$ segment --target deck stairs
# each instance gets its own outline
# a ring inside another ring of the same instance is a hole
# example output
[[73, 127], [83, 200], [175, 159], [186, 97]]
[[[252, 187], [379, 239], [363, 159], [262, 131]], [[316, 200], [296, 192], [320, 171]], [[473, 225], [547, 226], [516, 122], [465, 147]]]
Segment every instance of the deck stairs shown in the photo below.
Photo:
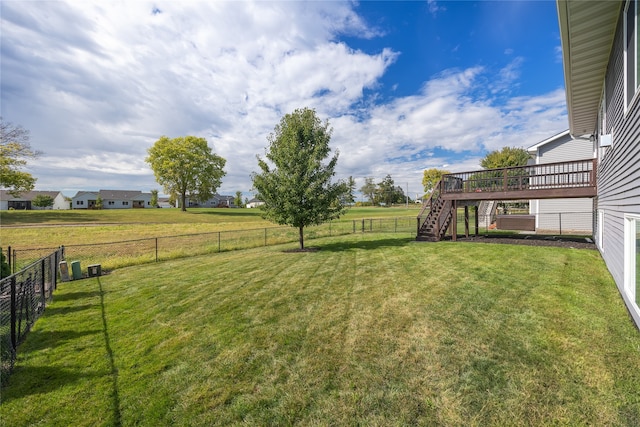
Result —
[[422, 241], [430, 241], [432, 242], [439, 241], [444, 237], [452, 219], [452, 202], [449, 200], [444, 200], [438, 191], [434, 191], [422, 210], [418, 217], [418, 234], [415, 240]]
[[482, 218], [481, 222], [487, 222], [489, 223], [493, 222], [496, 213], [497, 207], [497, 201], [493, 200], [484, 200], [479, 202], [478, 211], [478, 217]]

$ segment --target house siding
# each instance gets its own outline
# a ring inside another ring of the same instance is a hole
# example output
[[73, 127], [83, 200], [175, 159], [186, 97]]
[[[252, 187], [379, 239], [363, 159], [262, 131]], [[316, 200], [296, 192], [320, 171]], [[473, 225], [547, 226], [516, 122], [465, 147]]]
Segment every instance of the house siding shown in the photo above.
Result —
[[[555, 199], [535, 200], [530, 202], [531, 213], [536, 215], [536, 230], [541, 232], [564, 233], [581, 233], [593, 234], [593, 200], [589, 198], [564, 198], [562, 199]], [[588, 159], [594, 157], [594, 146], [592, 142], [582, 139], [574, 139], [568, 133], [537, 148], [536, 157], [536, 164], [540, 164]]]
[[599, 154], [598, 181], [598, 208], [603, 214], [603, 222], [597, 226], [602, 228], [602, 233], [595, 233], [603, 236], [597, 242], [605, 262], [614, 279], [627, 306], [636, 323], [640, 327], [640, 312], [624, 290], [624, 214], [640, 214], [640, 110], [637, 97], [624, 115], [623, 25], [621, 13], [605, 81], [606, 124], [600, 133], [611, 133], [613, 137], [612, 146], [602, 149]]

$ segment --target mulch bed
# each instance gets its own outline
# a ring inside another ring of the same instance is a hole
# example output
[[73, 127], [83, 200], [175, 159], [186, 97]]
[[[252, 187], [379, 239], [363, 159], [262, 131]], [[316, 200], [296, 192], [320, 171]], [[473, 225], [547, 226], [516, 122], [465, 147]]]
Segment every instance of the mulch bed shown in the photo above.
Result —
[[[518, 234], [516, 235], [484, 235], [465, 237], [458, 237], [457, 241], [488, 243], [499, 244], [510, 244], [534, 246], [541, 246], [562, 247], [580, 249], [588, 249], [597, 250], [595, 243], [590, 238], [576, 238], [560, 236], [523, 235]], [[446, 240], [452, 240], [448, 236]]]

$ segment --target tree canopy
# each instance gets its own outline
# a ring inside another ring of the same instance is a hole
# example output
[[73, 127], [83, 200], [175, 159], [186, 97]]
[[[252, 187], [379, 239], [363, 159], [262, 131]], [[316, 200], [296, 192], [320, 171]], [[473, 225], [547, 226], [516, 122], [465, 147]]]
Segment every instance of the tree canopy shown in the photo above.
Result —
[[147, 161], [153, 171], [158, 183], [163, 186], [165, 193], [179, 197], [181, 210], [186, 212], [186, 201], [187, 197], [192, 200], [205, 201], [213, 196], [221, 184], [221, 179], [225, 174], [224, 167], [226, 163], [225, 159], [215, 154], [208, 145], [206, 139], [194, 136], [179, 137], [171, 139], [163, 135], [148, 151]]
[[21, 126], [6, 122], [0, 116], [0, 188], [4, 188], [15, 197], [19, 197], [21, 193], [33, 190], [36, 180], [31, 174], [21, 170], [27, 163], [27, 159], [34, 158], [38, 156], [40, 152], [32, 150], [30, 146], [29, 131], [25, 129]]
[[[321, 122], [314, 109], [304, 108], [285, 115], [268, 138], [269, 145], [266, 154], [266, 160], [258, 157], [258, 166], [262, 172], [252, 174], [253, 188], [258, 191], [263, 202], [262, 211], [263, 217], [278, 224], [292, 226], [298, 228], [300, 249], [304, 249], [304, 227], [319, 224], [338, 217], [345, 211], [346, 207], [343, 202], [348, 195], [349, 189], [347, 183], [340, 181], [332, 183], [338, 158], [337, 151], [332, 157], [329, 145], [332, 132], [328, 121]], [[328, 163], [322, 163], [329, 157]]]
[[451, 173], [449, 171], [435, 168], [432, 168], [424, 170], [422, 182], [424, 189], [425, 194], [430, 194], [434, 189], [437, 184], [442, 178], [443, 175]]
[[510, 147], [504, 147], [500, 150], [496, 150], [489, 153], [481, 160], [480, 164], [483, 168], [488, 169], [501, 168], [506, 167], [525, 166], [530, 158], [530, 154], [524, 148]]

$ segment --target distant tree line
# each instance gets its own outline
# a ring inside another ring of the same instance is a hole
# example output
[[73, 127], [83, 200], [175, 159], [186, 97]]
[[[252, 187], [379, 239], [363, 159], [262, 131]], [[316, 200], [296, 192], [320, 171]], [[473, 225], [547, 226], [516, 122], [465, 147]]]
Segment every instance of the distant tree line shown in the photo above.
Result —
[[369, 177], [365, 178], [365, 184], [359, 189], [371, 205], [376, 206], [391, 206], [394, 204], [402, 204], [407, 203], [408, 200], [406, 195], [401, 186], [396, 186], [391, 176], [388, 174], [381, 182], [375, 183], [373, 178]]

